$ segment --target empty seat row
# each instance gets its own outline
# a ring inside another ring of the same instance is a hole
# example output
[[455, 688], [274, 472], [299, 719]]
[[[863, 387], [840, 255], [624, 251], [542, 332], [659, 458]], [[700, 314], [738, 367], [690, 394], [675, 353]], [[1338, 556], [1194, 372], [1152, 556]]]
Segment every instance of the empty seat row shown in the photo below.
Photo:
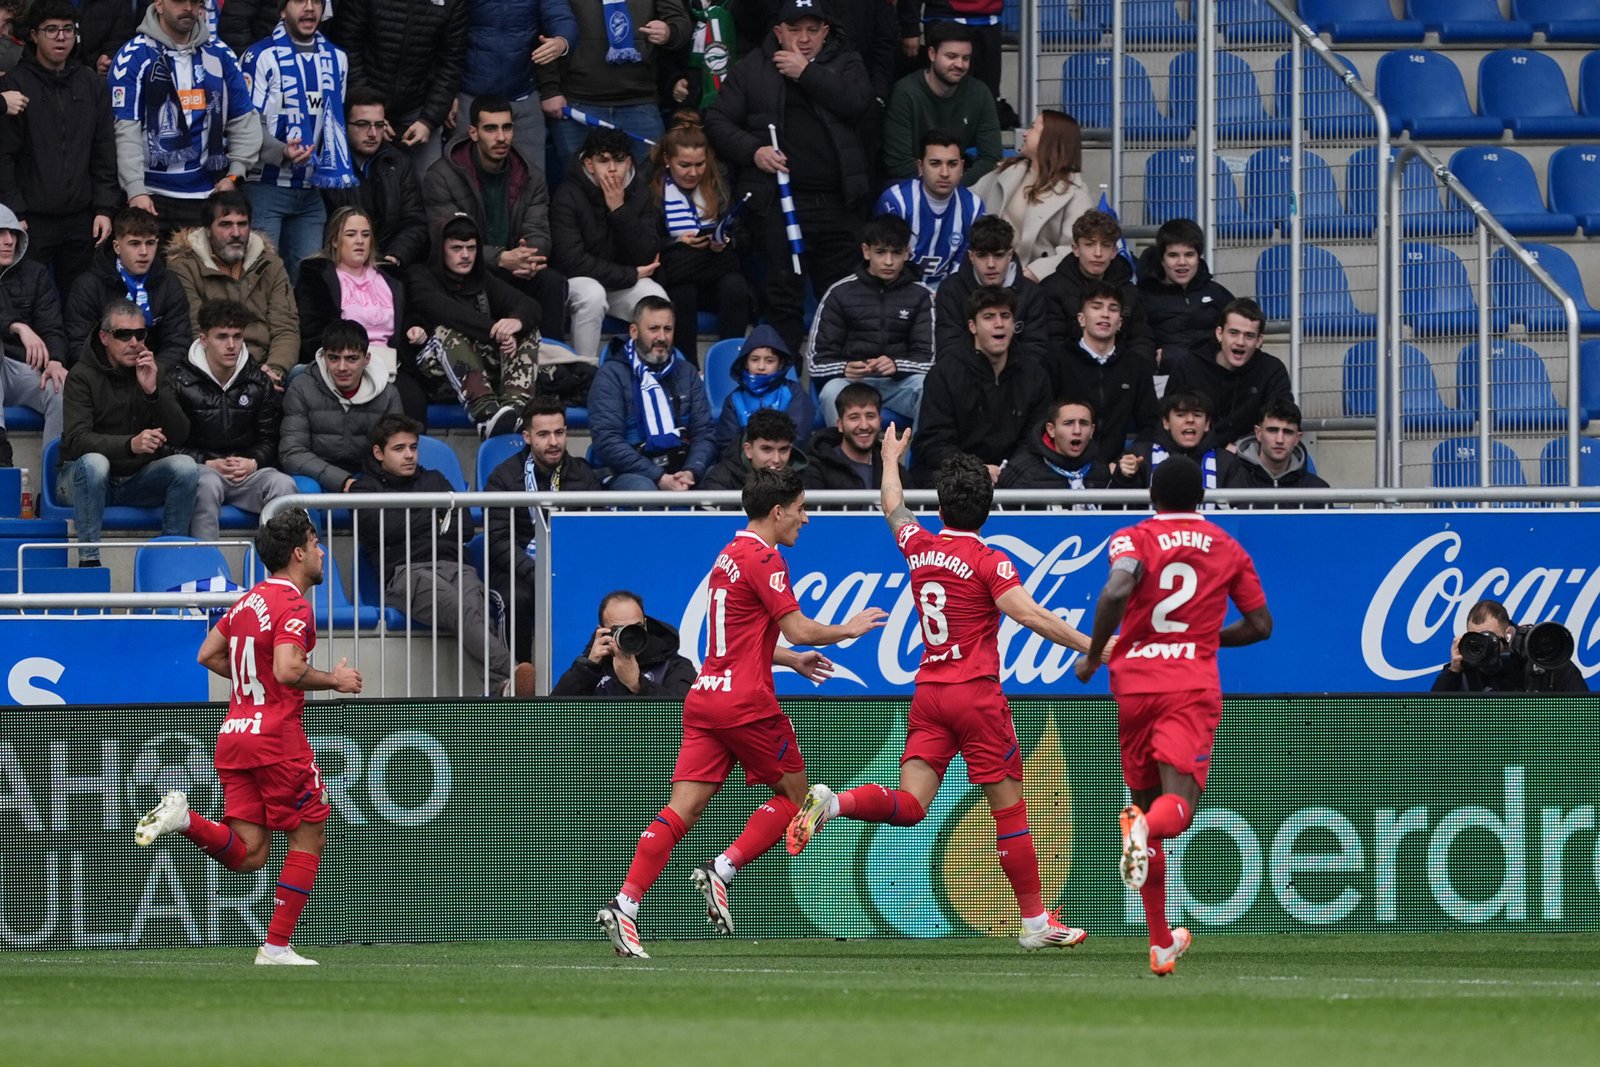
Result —
[[[1542, 355], [1526, 344], [1499, 339], [1489, 345], [1489, 402], [1491, 431], [1498, 433], [1556, 432], [1567, 428], [1568, 407], [1553, 385]], [[1479, 403], [1479, 347], [1476, 341], [1462, 346], [1455, 359], [1456, 385], [1453, 401], [1446, 398], [1428, 357], [1412, 344], [1401, 344], [1400, 423], [1403, 432], [1414, 434], [1463, 433], [1475, 428]], [[1343, 414], [1350, 418], [1373, 418], [1376, 414], [1376, 342], [1368, 340], [1350, 346], [1343, 358]], [[1580, 361], [1580, 375], [1589, 368], [1599, 371], [1600, 349], [1586, 347]], [[1576, 414], [1581, 428], [1600, 416], [1600, 409], [1591, 411], [1582, 400]]]
[[1549, 55], [1525, 49], [1504, 49], [1484, 55], [1478, 67], [1478, 103], [1475, 111], [1468, 99], [1461, 72], [1447, 54], [1427, 50], [1401, 49], [1384, 54], [1377, 63], [1375, 92], [1388, 113], [1393, 131], [1408, 131], [1413, 138], [1452, 140], [1497, 139], [1507, 130], [1519, 138], [1563, 138], [1600, 136], [1600, 51], [1586, 55], [1580, 65], [1576, 109], [1565, 75], [1557, 61]]
[[[1437, 488], [1468, 488], [1481, 486], [1479, 439], [1475, 437], [1458, 437], [1439, 442], [1434, 448], [1431, 461], [1432, 485]], [[1508, 444], [1499, 440], [1490, 439], [1490, 486], [1513, 487], [1530, 485], [1522, 461]], [[1568, 443], [1566, 437], [1558, 437], [1544, 444], [1539, 457], [1539, 484], [1546, 487], [1565, 486], [1568, 482]], [[1600, 438], [1580, 437], [1578, 485], [1583, 486], [1600, 486]]]
[[1406, 18], [1395, 18], [1387, 0], [1300, 0], [1299, 13], [1308, 25], [1338, 42], [1419, 42], [1431, 31], [1443, 42], [1527, 42], [1538, 32], [1551, 42], [1600, 42], [1600, 0], [1511, 0], [1511, 19], [1502, 16], [1497, 0], [1405, 0]]

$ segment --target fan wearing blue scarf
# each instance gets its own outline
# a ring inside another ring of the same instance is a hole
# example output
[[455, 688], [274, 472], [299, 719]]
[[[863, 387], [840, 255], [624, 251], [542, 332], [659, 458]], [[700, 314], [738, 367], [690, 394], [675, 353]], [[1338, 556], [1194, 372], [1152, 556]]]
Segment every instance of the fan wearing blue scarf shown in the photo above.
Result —
[[804, 438], [810, 434], [816, 412], [808, 390], [801, 388], [794, 370], [795, 357], [776, 329], [766, 324], [756, 328], [745, 341], [729, 372], [736, 385], [725, 401], [717, 423], [716, 440], [719, 454], [726, 452], [740, 440], [751, 416], [759, 410], [775, 410], [788, 414]]

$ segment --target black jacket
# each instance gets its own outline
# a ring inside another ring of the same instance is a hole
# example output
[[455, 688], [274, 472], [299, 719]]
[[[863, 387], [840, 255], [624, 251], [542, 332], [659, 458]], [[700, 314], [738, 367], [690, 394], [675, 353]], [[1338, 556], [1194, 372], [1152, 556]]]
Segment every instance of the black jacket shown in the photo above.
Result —
[[100, 57], [113, 58], [123, 45], [138, 32], [140, 12], [126, 0], [79, 0], [77, 7], [78, 39], [76, 56], [85, 66], [97, 71]]
[[1069, 472], [1077, 475], [1083, 484], [1076, 488], [1097, 489], [1110, 487], [1111, 478], [1109, 466], [1098, 459], [1091, 446], [1079, 460], [1071, 460], [1056, 451], [1047, 441], [1042, 431], [1023, 442], [1007, 463], [997, 484], [998, 489], [1070, 490], [1075, 487]]
[[280, 395], [259, 364], [246, 355], [240, 359], [234, 375], [224, 386], [215, 379], [207, 368], [200, 341], [196, 341], [188, 358], [169, 371], [180, 405], [189, 416], [190, 432], [180, 451], [202, 463], [212, 459], [237, 456], [252, 459], [262, 468], [276, 466], [282, 413]]
[[457, 276], [444, 269], [442, 251], [436, 249], [429, 264], [414, 266], [406, 273], [410, 320], [430, 332], [441, 326], [454, 329], [478, 343], [491, 343], [490, 330], [494, 322], [504, 318], [516, 318], [524, 324], [524, 333], [540, 327], [540, 305], [486, 268], [481, 254], [468, 276]]
[[1487, 674], [1470, 667], [1464, 667], [1460, 673], [1452, 672], [1447, 661], [1436, 677], [1430, 691], [1434, 693], [1475, 693], [1488, 692], [1515, 693], [1548, 692], [1586, 693], [1591, 692], [1580, 669], [1570, 661], [1548, 672], [1530, 676], [1524, 663], [1511, 659], [1505, 670], [1492, 674]]
[[1102, 278], [1090, 279], [1083, 274], [1076, 253], [1067, 253], [1056, 269], [1039, 284], [1045, 298], [1046, 330], [1052, 348], [1058, 351], [1075, 346], [1083, 333], [1077, 319], [1082, 303], [1082, 294], [1089, 285], [1102, 282], [1118, 289], [1122, 297], [1122, 325], [1117, 338], [1118, 351], [1139, 358], [1147, 368], [1147, 373], [1154, 373], [1156, 346], [1145, 314], [1139, 288], [1134, 284], [1132, 268], [1124, 257], [1116, 256], [1109, 263]]
[[[108, 457], [111, 476], [123, 477], [135, 474], [150, 463], [175, 454], [188, 437], [189, 418], [178, 401], [170, 376], [158, 367], [156, 392], [146, 396], [133, 369], [112, 365], [96, 332], [70, 371], [63, 389], [64, 421], [60, 452], [63, 463], [94, 452]], [[131, 438], [150, 428], [162, 428], [168, 441], [153, 454], [137, 454], [132, 451]]]
[[679, 654], [680, 636], [674, 627], [646, 615], [645, 624], [648, 636], [645, 648], [637, 657], [640, 668], [640, 690], [636, 695], [622, 685], [616, 677], [610, 656], [597, 665], [588, 658], [588, 650], [593, 644], [593, 636], [584, 651], [558, 680], [551, 692], [551, 696], [589, 696], [622, 697], [640, 696], [681, 698], [687, 695], [698, 673], [693, 663]]
[[24, 343], [11, 331], [12, 324], [20, 322], [32, 328], [46, 345], [50, 359], [68, 365], [66, 342], [61, 306], [48, 268], [25, 258], [26, 234], [18, 242], [17, 260], [8, 268], [0, 269], [0, 344], [6, 357], [26, 362]]
[[[515, 559], [515, 574], [519, 581], [533, 582], [536, 576], [535, 560], [524, 549], [535, 538], [535, 528], [527, 507], [510, 508], [513, 517], [509, 527], [503, 518], [507, 509], [486, 507], [484, 514], [488, 566], [491, 572], [503, 572], [507, 559]], [[559, 474], [558, 491], [601, 491], [604, 487], [590, 466], [583, 458], [570, 455], [564, 457], [556, 471], [546, 474], [535, 465], [535, 477], [538, 491], [551, 491], [554, 475]], [[493, 468], [484, 485], [485, 492], [527, 492], [524, 470], [530, 449], [525, 447]]]
[[441, 128], [456, 97], [463, 76], [468, 26], [468, 0], [340, 0], [328, 25], [328, 35], [347, 52], [350, 62], [350, 85], [365, 85], [385, 94], [388, 117], [398, 136], [419, 117], [436, 132]]
[[[732, 449], [713, 467], [709, 470], [701, 483], [696, 487], [708, 490], [742, 490], [753, 468], [751, 463], [744, 455], [741, 446]], [[809, 464], [808, 458], [796, 443], [792, 448], [789, 468], [801, 475], [803, 484]]]
[[1129, 450], [1143, 461], [1131, 477], [1124, 476], [1119, 469], [1113, 470], [1111, 476], [1111, 488], [1150, 488], [1153, 469], [1152, 457], [1157, 447], [1169, 455], [1180, 455], [1191, 459], [1205, 472], [1208, 454], [1214, 457], [1216, 473], [1215, 485], [1221, 488], [1238, 476], [1233, 472], [1238, 460], [1234, 453], [1228, 451], [1214, 433], [1208, 432], [1193, 449], [1180, 448], [1164, 427], [1158, 430], [1152, 442], [1140, 442]]
[[[363, 552], [375, 562], [380, 558], [380, 537], [385, 571], [383, 578], [386, 583], [407, 563], [454, 562], [458, 560], [458, 526], [460, 543], [463, 547], [474, 538], [475, 530], [469, 509], [464, 507], [455, 510], [422, 508], [383, 508], [378, 512], [382, 523], [361, 522], [358, 537]], [[448, 493], [454, 489], [442, 473], [421, 466], [411, 478], [396, 478], [386, 473], [370, 452], [351, 491], [371, 493]], [[410, 554], [407, 558], [407, 531], [409, 527]]]
[[107, 79], [69, 57], [62, 73], [47, 72], [30, 52], [5, 79], [4, 88], [22, 92], [30, 101], [24, 113], [0, 121], [0, 199], [24, 222], [33, 216], [68, 216], [90, 211], [110, 217], [124, 202], [118, 183], [115, 138]]
[[379, 253], [403, 266], [425, 262], [429, 252], [429, 230], [421, 186], [412, 163], [406, 154], [385, 143], [365, 166], [355, 165], [361, 183], [350, 189], [322, 191], [329, 218], [341, 206], [359, 206], [367, 212], [373, 224]]
[[[971, 263], [969, 259], [962, 263], [958, 270], [940, 283], [936, 295], [936, 351], [973, 347], [973, 337], [968, 327], [967, 305], [971, 294], [980, 287]], [[1017, 296], [1017, 305], [1014, 315], [1014, 345], [1049, 368], [1049, 339], [1047, 335], [1045, 299], [1039, 285], [1024, 276], [1020, 265], [1013, 256], [1006, 284]]]
[[[432, 232], [436, 232], [458, 212], [471, 216], [480, 233], [479, 261], [490, 267], [495, 266], [505, 247], [486, 243], [483, 237], [486, 221], [483, 193], [471, 140], [463, 138], [450, 145], [442, 157], [431, 166], [423, 177], [422, 194]], [[507, 211], [511, 238], [523, 238], [529, 247], [537, 248], [547, 256], [552, 256], [551, 207], [547, 182], [543, 170], [530, 162], [513, 146], [507, 161]], [[575, 168], [572, 175], [582, 174], [581, 169]]]
[[1035, 361], [1013, 352], [997, 379], [987, 359], [972, 347], [943, 352], [926, 379], [913, 458], [914, 466], [926, 478], [935, 473], [946, 457], [958, 452], [971, 453], [987, 464], [998, 465], [1006, 462], [1026, 438], [1041, 424], [1052, 393], [1046, 373]]
[[1159, 409], [1150, 368], [1141, 358], [1125, 354], [1119, 347], [1108, 362], [1102, 365], [1074, 341], [1069, 347], [1061, 348], [1048, 365], [1055, 379], [1053, 392], [1058, 396], [1085, 400], [1093, 405], [1096, 418], [1095, 448], [1098, 459], [1109, 465], [1125, 452], [1129, 435], [1137, 442], [1150, 442], [1160, 427]]
[[1138, 289], [1156, 348], [1162, 351], [1162, 365], [1177, 352], [1192, 352], [1214, 343], [1222, 308], [1234, 299], [1233, 293], [1214, 279], [1204, 259], [1200, 259], [1195, 277], [1184, 287], [1166, 281], [1157, 249], [1152, 245], [1140, 259]]
[[[883, 469], [881, 452], [875, 448], [871, 451], [872, 483], [868, 486], [862, 486], [854, 464], [841, 452], [842, 435], [838, 428], [819, 429], [812, 437], [806, 448], [809, 463], [803, 474], [803, 481], [807, 490], [881, 490]], [[902, 484], [907, 480], [906, 472], [902, 469]]]
[[[144, 281], [151, 309], [150, 335], [146, 343], [161, 365], [170, 369], [185, 361], [194, 338], [186, 293], [180, 281], [167, 270], [164, 257], [157, 255]], [[77, 354], [97, 328], [104, 310], [112, 301], [127, 298], [127, 291], [117, 267], [116, 254], [109, 239], [95, 254], [90, 270], [73, 281], [65, 301], [64, 322], [69, 353]]]
[[[830, 26], [829, 37], [841, 37], [862, 60], [871, 82], [874, 95], [880, 100], [886, 100], [893, 83], [898, 55], [899, 30], [895, 3], [891, 0], [868, 2], [857, 0], [826, 0], [823, 12]], [[737, 52], [741, 58], [761, 43], [775, 24], [786, 0], [730, 0], [725, 5], [734, 18]]]
[[638, 168], [624, 193], [624, 204], [615, 211], [610, 211], [598, 186], [581, 167], [572, 169], [550, 200], [550, 217], [553, 245], [552, 265], [568, 278], [583, 277], [593, 278], [608, 290], [628, 289], [639, 281], [636, 268], [650, 263], [657, 255], [657, 211], [647, 174]]
[[[1235, 460], [1227, 480], [1222, 483], [1224, 487], [1245, 489], [1268, 488], [1303, 489], [1328, 488], [1329, 484], [1308, 469], [1307, 454], [1304, 444], [1297, 444], [1289, 459], [1289, 468], [1282, 476], [1274, 477], [1261, 464], [1259, 443], [1254, 436], [1240, 438], [1236, 446]], [[1241, 505], [1247, 507], [1263, 505]]]
[[1206, 397], [1212, 405], [1212, 428], [1218, 439], [1227, 442], [1249, 435], [1260, 421], [1266, 404], [1276, 398], [1293, 398], [1288, 373], [1282, 361], [1260, 349], [1240, 368], [1223, 367], [1216, 358], [1220, 348], [1214, 337], [1206, 348], [1163, 363], [1168, 374], [1167, 395], [1183, 391], [1198, 393]]
[[846, 362], [886, 355], [895, 361], [897, 375], [928, 373], [934, 364], [935, 320], [933, 295], [920, 283], [916, 270], [908, 264], [894, 280], [885, 283], [869, 273], [865, 265], [828, 288], [818, 303], [808, 345], [808, 370], [815, 387], [844, 374]]
[[[336, 264], [320, 255], [304, 259], [293, 291], [300, 320], [300, 363], [310, 363], [321, 346], [322, 337], [327, 327], [344, 316], [342, 310], [342, 291]], [[405, 336], [409, 324], [407, 290], [398, 269], [380, 264], [378, 273], [388, 285], [393, 303], [395, 327], [389, 345], [396, 349], [399, 365], [415, 367], [415, 348]]]

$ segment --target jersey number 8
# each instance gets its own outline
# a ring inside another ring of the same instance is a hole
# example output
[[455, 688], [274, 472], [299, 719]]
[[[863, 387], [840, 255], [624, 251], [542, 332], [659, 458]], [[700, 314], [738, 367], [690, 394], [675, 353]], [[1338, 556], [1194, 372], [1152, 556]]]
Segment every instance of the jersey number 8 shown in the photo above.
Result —
[[948, 621], [943, 613], [947, 598], [945, 588], [937, 582], [927, 582], [922, 585], [918, 595], [918, 601], [921, 614], [925, 641], [928, 646], [935, 647], [943, 645], [949, 639], [949, 628]]

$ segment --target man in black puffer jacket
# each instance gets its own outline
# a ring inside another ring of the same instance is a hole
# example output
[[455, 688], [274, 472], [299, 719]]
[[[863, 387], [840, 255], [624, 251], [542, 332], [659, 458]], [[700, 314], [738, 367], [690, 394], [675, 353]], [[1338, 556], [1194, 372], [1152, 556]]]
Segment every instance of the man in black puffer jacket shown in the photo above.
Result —
[[1233, 294], [1213, 278], [1202, 254], [1204, 235], [1197, 225], [1188, 219], [1175, 219], [1163, 224], [1157, 232], [1156, 243], [1140, 258], [1138, 287], [1155, 343], [1158, 366], [1164, 368], [1168, 357], [1210, 347], [1223, 308], [1234, 300]]
[[[1073, 397], [1052, 402], [1041, 432], [1027, 439], [1006, 465], [997, 484], [999, 489], [1075, 490], [1107, 488], [1110, 483], [1110, 467], [1096, 459], [1094, 412], [1089, 404]], [[1095, 510], [1095, 505], [1077, 505], [1074, 509]]]
[[[698, 672], [694, 664], [679, 654], [680, 638], [676, 628], [644, 614], [642, 599], [635, 592], [619, 591], [606, 595], [599, 608], [599, 626], [585, 649], [556, 683], [551, 696], [577, 696], [682, 698], [688, 694]], [[612, 635], [617, 627], [641, 625], [646, 632], [644, 647], [632, 656], [621, 651]]]
[[420, 180], [409, 156], [393, 147], [386, 138], [387, 108], [382, 94], [367, 87], [352, 87], [345, 101], [345, 117], [352, 164], [361, 182], [353, 188], [322, 190], [329, 218], [342, 206], [356, 206], [365, 210], [372, 222], [379, 252], [385, 261], [404, 268], [425, 261], [429, 250], [429, 231]]
[[1073, 223], [1073, 251], [1063, 258], [1056, 270], [1039, 284], [1045, 299], [1046, 333], [1051, 352], [1057, 355], [1046, 364], [1059, 393], [1071, 391], [1063, 377], [1060, 355], [1075, 349], [1084, 331], [1077, 317], [1089, 287], [1102, 284], [1113, 287], [1121, 297], [1121, 326], [1116, 342], [1119, 357], [1130, 358], [1143, 366], [1147, 375], [1155, 374], [1155, 346], [1129, 262], [1117, 253], [1122, 231], [1114, 216], [1090, 209]]
[[126, 299], [142, 305], [149, 331], [147, 345], [162, 366], [169, 369], [185, 361], [194, 337], [186, 292], [178, 278], [168, 271], [159, 248], [159, 225], [156, 217], [143, 209], [130, 207], [121, 209], [113, 219], [112, 238], [95, 255], [90, 269], [71, 281], [64, 308], [64, 321], [69, 355], [79, 353], [97, 328], [104, 308], [114, 300]]

